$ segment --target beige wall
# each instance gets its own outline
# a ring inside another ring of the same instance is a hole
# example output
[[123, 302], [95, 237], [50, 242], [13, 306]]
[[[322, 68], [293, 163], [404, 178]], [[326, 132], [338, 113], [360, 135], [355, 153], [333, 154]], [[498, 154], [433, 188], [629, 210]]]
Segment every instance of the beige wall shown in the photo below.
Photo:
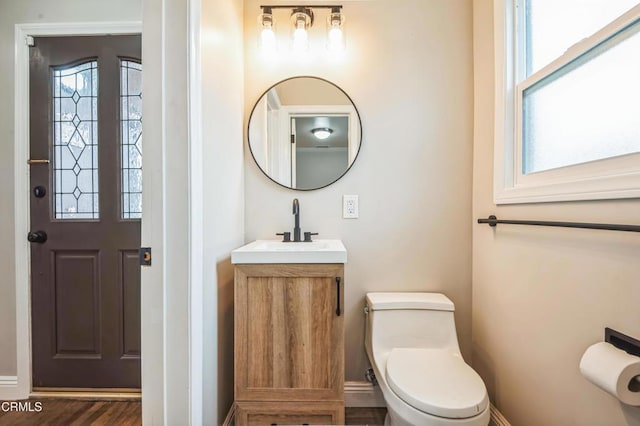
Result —
[[14, 137], [14, 26], [18, 23], [87, 22], [92, 21], [129, 21], [142, 20], [141, 0], [111, 0], [107, 2], [99, 0], [67, 0], [53, 2], [49, 0], [32, 0], [26, 1], [0, 0], [0, 91], [3, 95], [0, 99], [0, 180], [0, 261], [0, 375], [12, 376], [16, 374], [15, 298], [14, 258], [14, 166]]
[[[640, 337], [640, 239], [632, 233], [551, 228], [500, 226], [493, 230], [485, 225], [473, 225], [473, 364], [487, 383], [492, 401], [513, 425], [640, 425], [640, 408], [625, 406], [584, 379], [578, 369], [580, 358], [589, 345], [603, 339], [604, 327], [609, 326], [636, 337]], [[496, 207], [492, 202], [493, 174], [493, 12], [491, 0], [474, 0], [475, 124], [473, 194], [473, 219], [493, 214], [505, 218], [617, 223], [639, 223], [640, 200], [557, 203], [504, 206]]]
[[351, 105], [349, 99], [339, 90], [334, 88], [327, 83], [321, 80], [304, 78], [306, 79], [292, 79], [282, 83], [277, 86], [277, 94], [282, 105]]
[[[319, 238], [341, 238], [347, 248], [349, 258], [345, 274], [346, 380], [361, 380], [368, 363], [364, 349], [364, 326], [363, 305], [365, 293], [371, 291], [443, 291], [455, 302], [458, 331], [464, 357], [470, 359], [471, 327], [471, 225], [469, 217], [471, 206], [472, 124], [472, 4], [470, 0], [387, 0], [344, 2], [344, 11], [347, 17], [347, 51], [342, 61], [330, 61], [320, 58], [304, 63], [286, 59], [279, 63], [263, 63], [257, 51], [256, 18], [264, 1], [245, 0], [245, 118], [264, 90], [279, 80], [296, 75], [313, 75], [328, 79], [344, 89], [353, 100], [362, 117], [363, 139], [359, 157], [348, 174], [336, 183], [324, 189], [306, 192], [283, 189], [267, 179], [256, 166], [245, 144], [246, 241], [275, 237], [274, 233], [293, 228], [292, 199], [299, 198], [302, 230], [320, 232]], [[359, 194], [360, 219], [342, 220], [342, 194]], [[288, 29], [286, 18], [280, 20], [280, 28]], [[320, 31], [324, 30], [323, 20], [316, 17]]]

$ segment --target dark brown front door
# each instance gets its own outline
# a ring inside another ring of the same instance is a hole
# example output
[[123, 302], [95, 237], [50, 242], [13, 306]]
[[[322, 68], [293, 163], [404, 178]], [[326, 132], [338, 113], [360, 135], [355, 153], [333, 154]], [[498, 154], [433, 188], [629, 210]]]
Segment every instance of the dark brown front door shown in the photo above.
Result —
[[30, 111], [31, 265], [33, 387], [114, 388], [140, 388], [140, 272], [139, 261], [141, 202], [141, 36], [36, 37], [34, 46], [30, 48]]

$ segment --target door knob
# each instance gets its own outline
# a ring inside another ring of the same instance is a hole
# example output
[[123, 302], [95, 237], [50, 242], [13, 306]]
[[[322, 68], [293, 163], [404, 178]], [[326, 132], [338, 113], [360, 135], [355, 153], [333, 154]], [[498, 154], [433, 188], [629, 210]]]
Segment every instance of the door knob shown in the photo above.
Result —
[[43, 186], [39, 186], [41, 185], [37, 186], [33, 189], [33, 193], [36, 198], [41, 198], [45, 196], [46, 194], [46, 188]]
[[42, 231], [30, 231], [27, 238], [29, 242], [36, 243], [45, 243], [47, 240], [47, 236], [46, 232]]

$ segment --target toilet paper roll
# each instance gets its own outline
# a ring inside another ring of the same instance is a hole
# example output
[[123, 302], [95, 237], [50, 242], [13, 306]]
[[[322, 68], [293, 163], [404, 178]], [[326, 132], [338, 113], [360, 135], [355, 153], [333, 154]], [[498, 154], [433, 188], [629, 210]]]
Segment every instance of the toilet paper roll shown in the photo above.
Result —
[[580, 362], [580, 370], [583, 376], [588, 380], [626, 404], [640, 407], [640, 357], [632, 355], [605, 342], [600, 342], [590, 346], [585, 352]]

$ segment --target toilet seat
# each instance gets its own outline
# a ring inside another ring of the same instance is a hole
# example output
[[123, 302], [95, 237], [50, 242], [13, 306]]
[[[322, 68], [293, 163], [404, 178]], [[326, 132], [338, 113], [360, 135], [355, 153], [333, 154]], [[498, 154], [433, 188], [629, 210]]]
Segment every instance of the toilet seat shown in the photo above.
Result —
[[395, 348], [390, 353], [386, 367], [386, 377], [390, 387], [404, 402], [423, 412], [444, 418], [459, 419], [472, 417], [481, 413], [486, 409], [489, 402], [485, 386], [479, 375], [468, 365], [464, 361], [459, 354], [446, 349], [402, 348]]

